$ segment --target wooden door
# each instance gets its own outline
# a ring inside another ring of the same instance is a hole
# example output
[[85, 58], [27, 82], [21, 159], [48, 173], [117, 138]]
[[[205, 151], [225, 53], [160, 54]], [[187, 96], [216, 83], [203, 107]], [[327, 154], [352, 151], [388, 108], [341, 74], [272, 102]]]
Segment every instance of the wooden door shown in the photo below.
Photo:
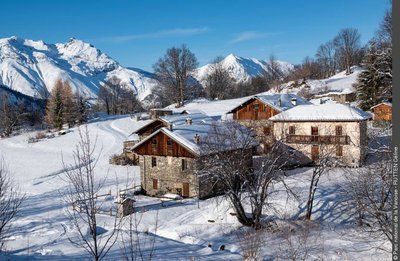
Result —
[[319, 159], [319, 146], [317, 145], [313, 145], [311, 148], [311, 157], [313, 161], [315, 161]]
[[183, 183], [183, 187], [182, 196], [185, 197], [189, 197], [189, 183]]

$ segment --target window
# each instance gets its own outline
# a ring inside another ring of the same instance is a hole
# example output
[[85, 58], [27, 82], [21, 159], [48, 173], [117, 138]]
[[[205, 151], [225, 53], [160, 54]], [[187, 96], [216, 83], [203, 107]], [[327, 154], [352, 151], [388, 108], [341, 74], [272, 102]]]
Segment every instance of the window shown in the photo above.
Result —
[[183, 171], [187, 169], [187, 160], [186, 159], [182, 159], [181, 163], [182, 161], [182, 171]]
[[153, 179], [153, 189], [158, 189], [158, 179]]
[[290, 135], [294, 135], [295, 133], [295, 126], [289, 126], [289, 133]]
[[316, 136], [318, 135], [318, 127], [311, 127], [311, 135]]
[[340, 146], [340, 145], [336, 147], [336, 156], [340, 157], [343, 156], [343, 146]]
[[313, 145], [311, 148], [311, 158], [314, 162], [315, 161], [319, 160], [319, 146], [317, 145]]
[[172, 155], [173, 151], [173, 143], [171, 138], [167, 138], [167, 151], [168, 155]]
[[263, 130], [264, 135], [269, 136], [271, 135], [271, 127], [269, 126], [265, 126], [264, 125]]
[[155, 138], [153, 138], [151, 142], [152, 143], [152, 147], [153, 151], [157, 150], [157, 139]]
[[157, 161], [156, 157], [152, 157], [151, 160], [151, 165], [152, 167], [156, 167], [157, 165]]
[[257, 110], [259, 109], [259, 104], [254, 104], [254, 109]]
[[335, 133], [336, 131], [336, 136], [342, 136], [343, 135], [342, 126], [336, 126], [336, 130]]

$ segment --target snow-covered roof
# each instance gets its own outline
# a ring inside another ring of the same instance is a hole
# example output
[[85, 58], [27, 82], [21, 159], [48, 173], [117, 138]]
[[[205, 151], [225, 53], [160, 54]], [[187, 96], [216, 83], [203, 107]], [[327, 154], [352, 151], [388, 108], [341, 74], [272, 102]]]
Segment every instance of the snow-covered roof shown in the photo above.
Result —
[[176, 114], [163, 116], [159, 117], [160, 120], [168, 124], [172, 124], [176, 126], [185, 124], [187, 119], [191, 119], [192, 120], [192, 124], [194, 123], [198, 123], [210, 121], [213, 121], [213, 118], [212, 118], [207, 115], [203, 113], [199, 113], [185, 114]]
[[381, 105], [386, 105], [392, 107], [392, 103], [388, 102], [383, 102], [381, 103], [380, 103], [371, 107], [370, 109], [372, 110], [373, 109], [376, 107], [380, 106]]
[[275, 121], [358, 121], [367, 120], [371, 118], [370, 114], [358, 108], [353, 107], [349, 105], [338, 104], [328, 103], [330, 104], [312, 105], [300, 105], [293, 108], [287, 110], [281, 113], [270, 118], [270, 120]]
[[[265, 95], [255, 96], [257, 99], [265, 103], [270, 105], [278, 110], [283, 111], [294, 107], [299, 105], [303, 105], [310, 104], [310, 102], [299, 96], [294, 94], [272, 94], [270, 95]], [[293, 102], [294, 98], [296, 101], [295, 105]]]
[[[171, 129], [164, 127], [153, 133], [134, 146], [133, 149], [140, 147], [143, 144], [159, 133], [162, 132], [169, 137], [196, 155], [205, 155], [219, 151], [227, 151], [247, 147], [256, 146], [258, 143], [253, 137], [250, 129], [234, 122], [209, 122], [205, 123], [201, 123], [188, 125], [179, 125]], [[207, 140], [207, 144], [216, 149], [212, 151], [202, 151], [201, 144]], [[196, 137], [198, 137], [198, 144], [196, 141]], [[236, 126], [232, 126], [233, 123]]]
[[202, 110], [198, 109], [186, 109], [182, 111], [181, 114], [196, 114], [200, 113], [205, 114]]
[[170, 125], [171, 123], [174, 127], [175, 126], [186, 124], [187, 119], [191, 119], [192, 120], [192, 124], [215, 121], [215, 119], [206, 115], [207, 114], [199, 113], [189, 114], [176, 114], [164, 116], [159, 117], [159, 119], [153, 120], [146, 124], [146, 125], [142, 126], [136, 130], [130, 135], [137, 133], [146, 128], [152, 124], [158, 121], [161, 121], [165, 123], [165, 125]]
[[[279, 111], [284, 111], [299, 105], [312, 104], [300, 96], [293, 94], [268, 94], [266, 95], [258, 95], [251, 97], [243, 102], [243, 103], [233, 109], [229, 112], [227, 113], [232, 113], [232, 112], [246, 103], [253, 99], [257, 99], [262, 102]], [[293, 101], [295, 100], [296, 102]]]

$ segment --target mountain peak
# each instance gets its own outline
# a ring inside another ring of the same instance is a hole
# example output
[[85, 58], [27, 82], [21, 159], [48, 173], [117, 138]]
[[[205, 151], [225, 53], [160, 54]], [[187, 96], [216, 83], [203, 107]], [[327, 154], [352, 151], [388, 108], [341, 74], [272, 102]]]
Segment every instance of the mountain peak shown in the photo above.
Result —
[[224, 58], [224, 61], [229, 63], [230, 62], [235, 62], [241, 58], [237, 56], [236, 55], [232, 53], [230, 54]]
[[59, 80], [68, 81], [74, 91], [79, 91], [90, 97], [96, 97], [100, 86], [111, 77], [115, 77], [121, 80], [121, 83], [127, 88], [131, 88], [138, 96], [139, 100], [144, 100], [151, 92], [152, 88], [158, 84], [153, 78], [146, 74], [128, 69], [120, 65], [114, 60], [103, 53], [92, 45], [79, 39], [71, 38], [65, 43], [47, 44], [40, 40], [38, 41], [19, 38], [15, 36], [8, 38], [0, 39], [0, 84], [7, 86], [11, 89], [33, 97], [42, 98], [51, 91], [56, 81]]

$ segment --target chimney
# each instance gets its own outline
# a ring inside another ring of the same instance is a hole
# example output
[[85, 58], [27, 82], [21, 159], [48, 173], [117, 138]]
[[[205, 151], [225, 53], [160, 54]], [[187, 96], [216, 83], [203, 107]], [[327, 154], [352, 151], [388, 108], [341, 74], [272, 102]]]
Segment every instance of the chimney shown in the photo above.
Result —
[[292, 105], [296, 106], [297, 104], [297, 98], [292, 98], [291, 101]]
[[168, 128], [171, 132], [173, 129], [173, 124], [171, 123], [168, 124]]
[[194, 135], [194, 140], [195, 144], [200, 144], [200, 136], [197, 134]]
[[188, 117], [190, 118], [186, 118], [186, 122], [185, 120], [186, 125], [192, 125], [192, 118]]
[[280, 97], [278, 100], [278, 106], [281, 107], [282, 105], [282, 101]]

